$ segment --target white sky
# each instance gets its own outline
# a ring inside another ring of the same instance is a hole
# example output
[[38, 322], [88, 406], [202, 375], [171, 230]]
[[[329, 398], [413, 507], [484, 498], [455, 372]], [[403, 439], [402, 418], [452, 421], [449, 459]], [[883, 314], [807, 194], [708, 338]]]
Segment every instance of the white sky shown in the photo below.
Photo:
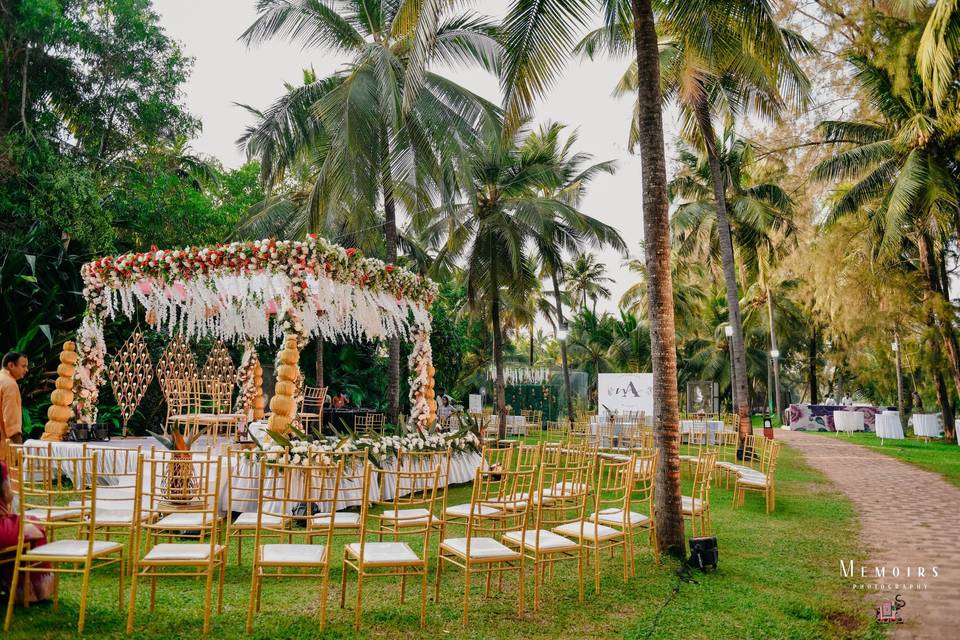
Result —
[[[250, 120], [246, 112], [233, 103], [245, 103], [262, 109], [283, 93], [283, 82], [301, 83], [301, 70], [312, 65], [320, 76], [335, 70], [344, 60], [276, 40], [249, 50], [236, 39], [255, 20], [254, 0], [153, 0], [166, 31], [181, 43], [186, 53], [195, 59], [194, 70], [184, 89], [186, 105], [204, 123], [201, 135], [191, 144], [196, 151], [214, 156], [229, 168], [241, 165], [244, 159], [234, 143]], [[627, 64], [618, 60], [580, 61], [572, 58], [562, 78], [536, 109], [536, 121], [554, 120], [580, 129], [578, 150], [593, 153], [595, 161], [617, 159], [620, 169], [614, 176], [601, 175], [593, 184], [581, 207], [585, 212], [619, 229], [634, 256], [642, 236], [639, 157], [627, 153], [626, 136], [633, 103], [611, 98], [611, 91]], [[599, 255], [614, 280], [612, 299], [597, 309], [614, 311], [623, 292], [637, 280], [624, 266], [618, 253], [606, 250]], [[498, 81], [483, 71], [461, 71], [445, 72], [452, 79], [495, 102], [500, 103]], [[473, 5], [489, 15], [503, 16], [506, 0], [480, 0]], [[673, 122], [668, 118], [667, 153], [672, 156]]]

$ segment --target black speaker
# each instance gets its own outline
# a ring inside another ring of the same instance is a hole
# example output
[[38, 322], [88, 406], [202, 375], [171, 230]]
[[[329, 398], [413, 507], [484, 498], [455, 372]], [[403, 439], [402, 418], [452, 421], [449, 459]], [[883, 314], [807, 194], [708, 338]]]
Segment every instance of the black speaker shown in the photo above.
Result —
[[716, 536], [690, 538], [689, 544], [691, 555], [687, 562], [689, 566], [705, 571], [708, 566], [716, 570], [718, 562], [718, 548]]

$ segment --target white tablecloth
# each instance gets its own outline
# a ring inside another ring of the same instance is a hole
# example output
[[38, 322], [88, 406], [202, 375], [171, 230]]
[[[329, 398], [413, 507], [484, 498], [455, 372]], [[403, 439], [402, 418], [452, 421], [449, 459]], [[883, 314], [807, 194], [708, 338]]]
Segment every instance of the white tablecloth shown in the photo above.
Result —
[[912, 418], [913, 424], [914, 434], [919, 437], [939, 437], [941, 430], [939, 423], [939, 416], [936, 414], [913, 414]]
[[875, 422], [876, 436], [885, 439], [904, 439], [904, 435], [898, 412], [894, 411], [885, 411], [876, 417]]
[[[256, 510], [256, 500], [252, 498], [254, 494], [252, 490], [243, 490], [239, 483], [233, 489], [235, 495], [234, 504], [228, 505], [228, 486], [229, 482], [227, 461], [225, 455], [221, 462], [221, 479], [217, 490], [220, 512], [233, 511], [242, 512]], [[481, 455], [473, 452], [453, 453], [451, 460], [449, 484], [460, 484], [473, 481], [476, 470], [482, 463]], [[23, 445], [29, 450], [45, 453], [49, 446], [55, 456], [66, 457], [81, 455], [83, 444], [74, 442], [48, 442], [36, 440], [29, 440]], [[153, 438], [133, 438], [112, 441], [108, 443], [87, 443], [87, 453], [98, 448], [124, 448], [132, 451], [139, 445], [144, 453], [155, 449], [167, 450]], [[357, 483], [341, 485], [340, 491], [345, 498], [338, 498], [338, 507], [345, 508], [359, 505], [360, 501]], [[378, 477], [374, 473], [370, 494], [374, 499], [388, 500], [395, 496], [395, 487], [380, 487]], [[98, 467], [100, 471], [107, 473], [117, 473], [116, 469], [110, 468], [113, 460], [112, 456], [99, 459]], [[387, 468], [395, 469], [396, 457], [383, 461]], [[252, 475], [252, 469], [242, 467], [238, 474], [246, 476]], [[117, 489], [128, 493], [133, 507], [133, 490]], [[99, 489], [98, 496], [105, 497], [107, 489]], [[112, 509], [122, 508], [119, 503], [107, 505]], [[193, 451], [194, 457], [201, 457], [201, 453]], [[251, 480], [251, 489], [255, 482]]]
[[838, 411], [833, 412], [834, 421], [834, 425], [837, 432], [851, 432], [864, 430], [864, 414], [858, 411]]
[[723, 421], [715, 420], [680, 420], [680, 429], [681, 433], [707, 432], [707, 443], [714, 444], [716, 440], [716, 434], [722, 431], [724, 426]]

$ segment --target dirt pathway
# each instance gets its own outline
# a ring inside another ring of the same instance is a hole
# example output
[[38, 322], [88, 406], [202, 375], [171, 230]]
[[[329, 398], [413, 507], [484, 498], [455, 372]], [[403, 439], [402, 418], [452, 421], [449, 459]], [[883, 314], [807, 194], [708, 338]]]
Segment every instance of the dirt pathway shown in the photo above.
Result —
[[[950, 484], [940, 476], [857, 445], [814, 434], [777, 430], [775, 436], [803, 454], [808, 464], [825, 474], [837, 488], [849, 497], [859, 514], [862, 527], [861, 534], [869, 559], [864, 566], [854, 566], [854, 577], [847, 578], [851, 588], [863, 586], [877, 606], [884, 601], [892, 601], [899, 592], [906, 604], [900, 613], [905, 623], [891, 625], [891, 638], [960, 638], [960, 620], [957, 615], [960, 597], [960, 488]], [[841, 573], [840, 558], [830, 559]], [[919, 568], [923, 568], [923, 577], [918, 576]], [[877, 578], [878, 569], [886, 574]], [[875, 585], [885, 585], [879, 591]]]

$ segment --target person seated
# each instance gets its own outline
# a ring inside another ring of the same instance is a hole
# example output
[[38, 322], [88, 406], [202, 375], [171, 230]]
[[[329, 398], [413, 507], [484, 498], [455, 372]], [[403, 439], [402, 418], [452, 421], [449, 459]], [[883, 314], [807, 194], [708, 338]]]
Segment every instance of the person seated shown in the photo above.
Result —
[[335, 396], [334, 396], [331, 402], [331, 406], [335, 409], [345, 408], [350, 402], [349, 398], [345, 394], [342, 390]]
[[445, 395], [440, 395], [440, 403], [437, 409], [437, 416], [442, 419], [448, 418], [453, 412], [453, 406], [451, 405], [449, 397]]
[[[13, 512], [12, 506], [14, 495], [6, 464], [0, 461], [0, 552], [13, 548], [9, 553], [14, 553], [19, 540], [19, 515]], [[22, 604], [51, 599], [54, 588], [54, 580], [51, 572], [22, 572], [19, 582], [15, 603]], [[42, 527], [28, 521], [24, 523], [24, 545], [28, 548], [34, 548], [46, 544], [46, 536]], [[13, 563], [0, 564], [0, 590], [4, 595], [0, 602], [6, 603], [12, 581]]]

